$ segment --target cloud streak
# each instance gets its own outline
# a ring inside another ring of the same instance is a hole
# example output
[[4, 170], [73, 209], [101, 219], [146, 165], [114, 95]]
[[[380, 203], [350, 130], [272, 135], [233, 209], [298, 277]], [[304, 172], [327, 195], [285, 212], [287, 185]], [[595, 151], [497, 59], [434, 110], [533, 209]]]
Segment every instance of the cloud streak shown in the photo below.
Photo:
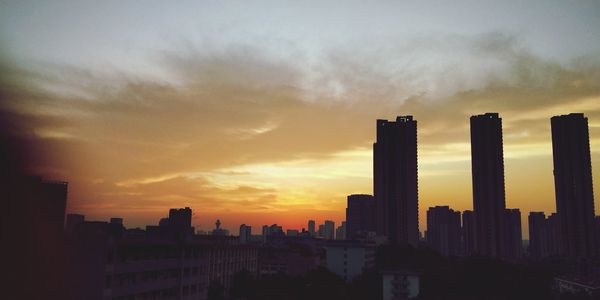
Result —
[[[372, 48], [345, 45], [324, 53], [319, 61], [294, 60], [263, 54], [260, 48], [236, 45], [224, 50], [208, 50], [193, 46], [185, 49], [159, 52], [159, 66], [173, 76], [162, 82], [122, 74], [105, 75], [63, 66], [32, 70], [3, 64], [1, 75], [2, 116], [16, 126], [2, 128], [5, 132], [41, 150], [43, 154], [29, 162], [31, 171], [71, 181], [70, 210], [102, 218], [118, 213], [140, 225], [161, 215], [168, 207], [191, 206], [203, 217], [194, 220], [203, 227], [212, 226], [212, 219], [221, 216], [238, 216], [241, 211], [298, 228], [310, 215], [297, 216], [302, 212], [339, 220], [343, 218], [344, 194], [371, 192], [370, 148], [374, 138], [375, 119], [412, 113], [419, 123], [420, 195], [421, 220], [427, 206], [449, 203], [459, 209], [471, 208], [468, 116], [496, 110], [503, 116], [509, 205], [530, 209], [553, 211], [550, 153], [549, 117], [578, 110], [589, 117], [594, 162], [598, 161], [600, 144], [600, 62], [593, 57], [567, 64], [544, 60], [527, 51], [516, 37], [498, 33], [475, 36], [445, 36], [396, 42], [374, 40]], [[542, 191], [537, 196], [526, 191], [533, 187]], [[525, 170], [520, 166], [525, 158], [531, 166]], [[523, 177], [529, 178], [524, 182], [512, 180]]]

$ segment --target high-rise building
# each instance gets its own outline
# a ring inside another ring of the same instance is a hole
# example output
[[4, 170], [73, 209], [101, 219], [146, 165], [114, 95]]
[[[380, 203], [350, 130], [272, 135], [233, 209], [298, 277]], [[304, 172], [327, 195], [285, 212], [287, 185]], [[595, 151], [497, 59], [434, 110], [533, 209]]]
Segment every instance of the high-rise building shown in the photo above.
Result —
[[462, 251], [464, 255], [469, 256], [475, 254], [476, 242], [475, 219], [473, 211], [465, 210], [462, 215], [462, 227], [461, 231], [463, 247]]
[[309, 220], [308, 223], [308, 230], [311, 236], [315, 237], [316, 236], [315, 225], [315, 221], [313, 220]]
[[547, 257], [549, 254], [549, 248], [548, 239], [549, 235], [548, 230], [547, 220], [543, 212], [530, 212], [528, 217], [529, 231], [529, 253], [532, 258], [538, 259]]
[[346, 230], [347, 238], [352, 239], [357, 238], [359, 232], [366, 232], [370, 231], [375, 232], [375, 202], [372, 195], [358, 194], [354, 194], [347, 197], [346, 220]]
[[505, 257], [511, 259], [518, 259], [522, 257], [522, 250], [523, 246], [522, 237], [521, 214], [519, 209], [505, 209], [505, 235], [506, 239], [505, 246]]
[[587, 118], [581, 113], [573, 113], [568, 115], [555, 116], [551, 118], [553, 156], [556, 205], [562, 239], [561, 254], [571, 257], [589, 257], [597, 254], [594, 229], [594, 205], [588, 124]]
[[330, 220], [326, 220], [323, 225], [325, 225], [323, 227], [324, 233], [323, 231], [323, 236], [325, 239], [332, 240], [335, 238], [335, 224], [334, 222]]
[[428, 209], [427, 214], [427, 243], [441, 254], [445, 256], [457, 256], [460, 254], [461, 242], [460, 236], [461, 222], [460, 212], [452, 210], [447, 206], [436, 206]]
[[249, 226], [245, 224], [241, 224], [240, 226], [239, 235], [240, 243], [245, 244], [249, 242], [251, 238], [251, 226]]
[[503, 257], [505, 253], [504, 243], [506, 239], [504, 231], [505, 207], [504, 167], [503, 156], [502, 119], [495, 113], [485, 113], [487, 114], [472, 116], [470, 120], [471, 142], [472, 174], [473, 196], [476, 232], [476, 252], [480, 255], [495, 257]]
[[418, 177], [417, 154], [417, 123], [412, 116], [399, 116], [395, 121], [377, 120], [377, 139], [373, 146], [374, 154], [374, 196], [376, 204], [376, 223], [377, 233], [387, 237], [390, 244], [398, 244], [405, 243], [416, 245], [419, 237], [418, 218]]

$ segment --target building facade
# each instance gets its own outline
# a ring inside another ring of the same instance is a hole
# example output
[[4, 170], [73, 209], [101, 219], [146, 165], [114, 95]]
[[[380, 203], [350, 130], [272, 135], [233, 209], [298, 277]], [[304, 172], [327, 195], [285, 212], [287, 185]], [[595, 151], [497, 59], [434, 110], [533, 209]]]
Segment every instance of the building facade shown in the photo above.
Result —
[[553, 159], [556, 205], [562, 239], [561, 254], [570, 257], [589, 257], [597, 254], [594, 227], [594, 204], [588, 123], [587, 118], [580, 112], [567, 115], [555, 116], [551, 118]]
[[475, 252], [480, 255], [495, 257], [504, 257], [506, 250], [504, 246], [506, 240], [504, 223], [505, 215], [505, 192], [502, 131], [502, 120], [497, 113], [485, 113], [487, 114], [472, 116], [470, 120], [473, 199], [476, 231], [476, 247]]
[[377, 120], [377, 139], [373, 146], [374, 154], [374, 196], [376, 204], [376, 222], [377, 234], [386, 236], [390, 244], [398, 244], [407, 243], [415, 246], [419, 239], [418, 216], [418, 176], [417, 153], [417, 121], [411, 116], [398, 116], [395, 121]]
[[360, 275], [364, 272], [373, 268], [375, 261], [375, 245], [371, 243], [360, 242], [356, 241], [329, 241], [325, 246], [326, 257], [325, 264], [327, 269], [341, 277], [346, 281], [350, 281]]

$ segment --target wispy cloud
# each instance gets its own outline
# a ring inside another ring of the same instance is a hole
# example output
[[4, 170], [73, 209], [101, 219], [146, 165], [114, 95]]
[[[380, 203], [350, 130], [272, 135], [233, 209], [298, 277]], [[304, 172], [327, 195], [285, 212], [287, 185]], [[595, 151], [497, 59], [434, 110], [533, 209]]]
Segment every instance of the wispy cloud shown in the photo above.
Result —
[[[104, 217], [114, 212], [134, 216], [134, 210], [146, 210], [148, 220], [172, 206], [194, 206], [199, 214], [232, 216], [241, 211], [263, 216], [275, 212], [282, 219], [301, 212], [327, 211], [342, 218], [345, 194], [357, 192], [371, 193], [371, 144], [374, 138], [375, 119], [412, 113], [419, 121], [419, 151], [421, 182], [421, 214], [428, 205], [451, 202], [460, 210], [470, 206], [469, 115], [496, 110], [503, 116], [509, 202], [530, 208], [551, 210], [553, 197], [546, 166], [550, 163], [549, 116], [576, 111], [587, 113], [593, 125], [600, 121], [600, 62], [592, 58], [567, 64], [541, 59], [522, 46], [518, 38], [497, 32], [473, 37], [444, 35], [429, 39], [373, 41], [373, 48], [350, 46], [324, 52], [320, 61], [291, 61], [262, 54], [259, 48], [244, 45], [210, 52], [192, 47], [159, 53], [159, 66], [174, 77], [164, 81], [146, 80], [124, 74], [102, 75], [71, 67], [56, 66], [40, 69], [27, 69], [3, 64], [0, 89], [2, 116], [18, 126], [0, 129], [32, 145], [41, 153], [30, 161], [30, 169], [71, 182], [70, 209]], [[600, 145], [600, 127], [591, 127], [591, 137], [595, 163]], [[544, 157], [522, 172], [514, 161], [534, 157]], [[543, 190], [535, 199], [525, 199], [525, 185]], [[517, 173], [526, 173], [530, 181], [525, 183], [511, 181]], [[199, 218], [198, 222], [209, 227], [212, 220]]]

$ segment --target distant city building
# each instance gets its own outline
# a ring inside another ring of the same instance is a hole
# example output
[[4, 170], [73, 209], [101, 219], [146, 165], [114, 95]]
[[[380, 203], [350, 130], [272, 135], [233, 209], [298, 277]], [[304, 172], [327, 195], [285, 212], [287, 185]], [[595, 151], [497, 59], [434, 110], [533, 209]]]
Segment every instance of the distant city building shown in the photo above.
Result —
[[155, 238], [165, 238], [169, 239], [174, 238], [181, 240], [190, 239], [196, 230], [191, 225], [192, 210], [188, 207], [178, 209], [174, 208], [169, 210], [169, 217], [160, 219], [158, 226], [154, 225], [147, 225], [146, 230], [147, 234]]
[[375, 219], [376, 221], [375, 201], [373, 195], [357, 194], [347, 196], [346, 221], [346, 232], [347, 238], [352, 239], [358, 238], [358, 232], [375, 232], [376, 230]]
[[568, 115], [555, 116], [551, 118], [554, 176], [557, 213], [562, 235], [561, 254], [571, 257], [591, 257], [597, 254], [594, 225], [594, 204], [588, 123], [587, 118], [581, 113], [573, 113]]
[[240, 243], [245, 244], [249, 242], [250, 242], [252, 233], [251, 232], [251, 226], [249, 226], [245, 224], [241, 224], [240, 227], [239, 231], [239, 235]]
[[475, 254], [476, 244], [476, 236], [475, 219], [473, 211], [465, 210], [462, 215], [462, 227], [461, 231], [462, 239], [462, 246], [463, 244], [462, 250], [463, 254], [469, 256]]
[[276, 236], [285, 236], [282, 226], [280, 226], [276, 224], [273, 224], [269, 226], [268, 225], [264, 225], [262, 230], [263, 240], [264, 243], [268, 242], [269, 237]]
[[270, 232], [270, 227], [267, 225], [263, 225], [262, 227], [262, 231], [263, 243], [266, 243]]
[[218, 218], [215, 223], [215, 228], [212, 232], [212, 235], [217, 236], [227, 236], [229, 235], [229, 231], [221, 228], [221, 222]]
[[505, 216], [505, 190], [503, 153], [502, 120], [497, 113], [485, 113], [487, 114], [472, 116], [470, 120], [473, 197], [476, 232], [476, 252], [481, 255], [495, 257], [502, 257], [506, 254], [505, 243], [506, 239], [504, 222]]
[[334, 222], [330, 220], [326, 220], [323, 225], [324, 225], [323, 228], [324, 232], [323, 233], [323, 237], [328, 240], [333, 240], [335, 237], [335, 224]]
[[123, 218], [117, 217], [111, 217], [109, 223], [112, 224], [116, 224], [123, 225]]
[[346, 239], [346, 235], [347, 225], [346, 221], [342, 221], [342, 224], [338, 227], [336, 228], [335, 237], [336, 240], [344, 240]]
[[461, 229], [461, 217], [460, 212], [452, 210], [447, 206], [436, 206], [428, 209], [427, 214], [427, 243], [441, 254], [445, 256], [456, 256], [460, 255], [461, 243], [460, 233]]
[[523, 247], [522, 235], [521, 216], [519, 209], [505, 209], [505, 230], [506, 242], [505, 246], [506, 252], [505, 257], [511, 259], [519, 259], [522, 257]]
[[315, 221], [313, 220], [309, 220], [308, 223], [308, 231], [312, 237], [316, 236], [315, 225]]
[[296, 229], [288, 229], [286, 232], [286, 236], [295, 237], [299, 236], [299, 231]]
[[181, 231], [187, 230], [191, 227], [192, 221], [192, 211], [189, 207], [181, 208], [180, 209], [172, 208], [169, 211], [169, 215], [168, 219], [169, 221], [169, 225], [176, 230]]
[[374, 267], [375, 251], [375, 244], [353, 241], [330, 241], [325, 244], [326, 258], [325, 265], [327, 269], [341, 277], [346, 281], [350, 281], [360, 275], [365, 271], [370, 270]]
[[548, 222], [543, 212], [530, 212], [528, 217], [529, 231], [529, 246], [528, 250], [530, 257], [538, 259], [543, 258], [549, 256], [549, 240]]
[[415, 299], [418, 297], [420, 289], [420, 273], [412, 272], [401, 270], [387, 270], [382, 272], [383, 300], [400, 300]]
[[390, 244], [398, 244], [407, 243], [413, 245], [418, 243], [419, 230], [418, 225], [418, 181], [417, 150], [417, 123], [412, 116], [398, 116], [395, 121], [377, 120], [377, 137], [373, 147], [374, 171], [374, 196], [376, 204], [376, 226], [378, 234], [386, 236]]
[[284, 234], [282, 226], [280, 226], [276, 224], [272, 224], [269, 229], [269, 235], [275, 236], [283, 236]]

